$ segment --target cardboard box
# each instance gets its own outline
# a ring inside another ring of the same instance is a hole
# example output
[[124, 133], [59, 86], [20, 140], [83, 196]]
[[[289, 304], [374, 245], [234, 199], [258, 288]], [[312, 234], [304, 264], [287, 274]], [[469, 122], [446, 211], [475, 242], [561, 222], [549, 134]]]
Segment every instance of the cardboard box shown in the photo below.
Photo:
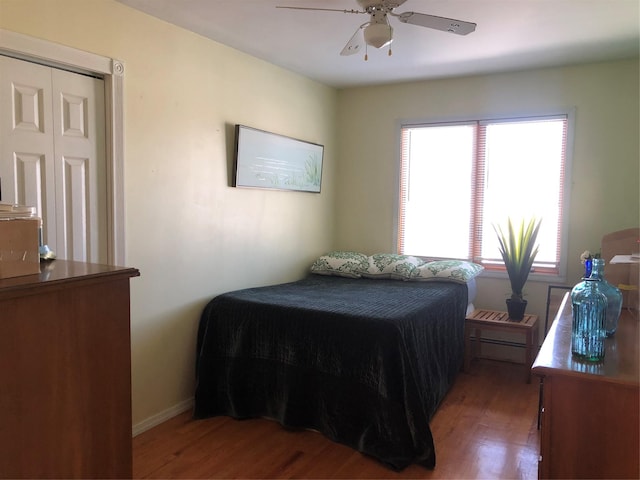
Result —
[[39, 229], [40, 221], [38, 217], [33, 218], [15, 219], [0, 219], [0, 279], [40, 273], [39, 242]]

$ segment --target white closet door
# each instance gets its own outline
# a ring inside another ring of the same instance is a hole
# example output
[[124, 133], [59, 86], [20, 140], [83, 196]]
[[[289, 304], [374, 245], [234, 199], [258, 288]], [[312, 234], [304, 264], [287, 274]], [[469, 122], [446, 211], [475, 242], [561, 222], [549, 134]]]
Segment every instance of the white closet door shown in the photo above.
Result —
[[103, 80], [1, 56], [0, 109], [3, 118], [0, 124], [0, 175], [2, 191], [2, 201], [35, 206], [43, 219], [44, 241], [55, 251], [59, 258], [107, 264], [107, 219], [104, 108], [104, 84]]
[[60, 70], [52, 69], [53, 122], [56, 189], [56, 212], [58, 252], [68, 259], [98, 263], [106, 263], [106, 242], [107, 232], [106, 215], [99, 212], [106, 212], [105, 122], [97, 122], [96, 119], [104, 119], [104, 81]]
[[44, 229], [47, 234], [46, 242], [53, 248], [57, 246], [56, 237], [55, 204], [54, 149], [51, 86], [51, 68], [6, 57], [0, 57], [0, 200], [4, 203], [13, 203], [36, 207], [38, 215], [42, 218]]

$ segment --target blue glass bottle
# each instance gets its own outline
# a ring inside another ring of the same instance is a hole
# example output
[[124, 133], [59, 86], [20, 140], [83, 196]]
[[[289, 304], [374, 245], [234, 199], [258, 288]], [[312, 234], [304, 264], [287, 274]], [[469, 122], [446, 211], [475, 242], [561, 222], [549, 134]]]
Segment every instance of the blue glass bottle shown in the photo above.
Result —
[[590, 278], [596, 280], [596, 288], [607, 297], [608, 304], [605, 324], [606, 336], [610, 337], [614, 335], [617, 328], [622, 306], [623, 297], [621, 291], [607, 281], [604, 276], [604, 269], [605, 263], [604, 259], [598, 258], [593, 259], [592, 272]]
[[607, 297], [597, 289], [598, 280], [589, 278], [576, 285], [571, 292], [572, 312], [573, 318], [571, 344], [572, 354], [583, 360], [593, 362], [603, 361], [605, 353], [605, 339], [606, 335], [605, 326], [607, 307]]

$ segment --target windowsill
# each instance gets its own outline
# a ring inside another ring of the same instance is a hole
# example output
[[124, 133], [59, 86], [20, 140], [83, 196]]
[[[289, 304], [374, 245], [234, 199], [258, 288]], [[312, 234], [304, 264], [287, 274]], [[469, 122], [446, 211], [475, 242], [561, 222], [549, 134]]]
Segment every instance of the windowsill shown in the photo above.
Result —
[[[527, 281], [536, 282], [555, 284], [564, 284], [566, 281], [566, 275], [561, 275], [545, 274], [532, 272], [529, 276]], [[497, 271], [483, 270], [477, 278], [489, 278], [502, 279], [508, 281], [508, 276], [506, 271]]]

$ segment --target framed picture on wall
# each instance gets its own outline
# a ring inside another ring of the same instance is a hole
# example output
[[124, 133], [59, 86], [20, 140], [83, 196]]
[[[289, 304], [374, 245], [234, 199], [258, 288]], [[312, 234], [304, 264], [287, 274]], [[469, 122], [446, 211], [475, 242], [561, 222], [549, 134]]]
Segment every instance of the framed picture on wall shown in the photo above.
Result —
[[299, 191], [320, 193], [321, 187], [323, 155], [324, 146], [256, 129], [242, 125], [236, 125], [235, 130], [234, 179], [233, 187], [244, 187]]

